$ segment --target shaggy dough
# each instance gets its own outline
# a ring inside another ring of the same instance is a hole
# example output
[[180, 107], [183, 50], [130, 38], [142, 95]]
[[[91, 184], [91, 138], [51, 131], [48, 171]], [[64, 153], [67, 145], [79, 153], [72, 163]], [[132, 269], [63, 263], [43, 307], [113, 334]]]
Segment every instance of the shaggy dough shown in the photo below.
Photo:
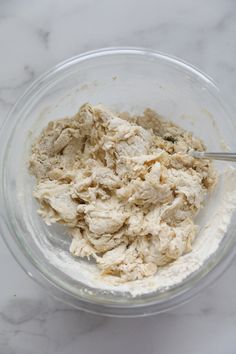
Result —
[[127, 113], [113, 113], [104, 107], [85, 104], [75, 116], [50, 122], [33, 145], [30, 160], [30, 171], [37, 179], [34, 196], [40, 204], [39, 213], [48, 225], [57, 221], [68, 226], [68, 232], [72, 237], [70, 251], [74, 256], [94, 258], [103, 276], [114, 276], [122, 281], [129, 281], [153, 275], [161, 267], [175, 260], [185, 253], [190, 251], [197, 229], [193, 218], [201, 207], [209, 189], [214, 185], [216, 179], [215, 172], [210, 161], [203, 159], [195, 159], [188, 154], [188, 149], [204, 150], [204, 144], [190, 133], [162, 118], [154, 111], [147, 109], [142, 116], [132, 116]]

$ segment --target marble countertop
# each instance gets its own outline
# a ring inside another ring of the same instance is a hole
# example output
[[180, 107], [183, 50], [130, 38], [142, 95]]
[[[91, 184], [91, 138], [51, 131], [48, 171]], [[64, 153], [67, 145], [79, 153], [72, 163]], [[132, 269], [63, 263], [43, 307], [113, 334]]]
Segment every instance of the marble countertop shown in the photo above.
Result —
[[[36, 77], [60, 61], [82, 52], [108, 46], [143, 46], [159, 50], [182, 58], [206, 72], [217, 81], [232, 105], [236, 109], [234, 95], [236, 91], [236, 46], [235, 42], [236, 24], [236, 2], [232, 0], [144, 0], [73, 0], [69, 1], [59, 0], [0, 0], [0, 116], [2, 120], [18, 97]], [[157, 353], [166, 354], [175, 353], [208, 354], [235, 353], [236, 347], [236, 260], [217, 282], [188, 303], [168, 313], [140, 319], [120, 319], [106, 318], [77, 311], [56, 301], [24, 274], [10, 254], [2, 240], [0, 240], [0, 257], [1, 261], [0, 274], [1, 283], [0, 294], [0, 353], [5, 354], [90, 354], [123, 353], [130, 354]]]

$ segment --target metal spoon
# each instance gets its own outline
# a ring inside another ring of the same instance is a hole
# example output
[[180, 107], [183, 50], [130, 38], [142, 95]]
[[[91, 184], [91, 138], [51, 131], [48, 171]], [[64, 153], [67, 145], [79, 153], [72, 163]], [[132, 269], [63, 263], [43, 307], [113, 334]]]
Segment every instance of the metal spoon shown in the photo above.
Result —
[[203, 158], [207, 159], [216, 160], [233, 161], [236, 162], [236, 153], [212, 152], [201, 152], [193, 150], [192, 150], [188, 152], [190, 153], [190, 155], [195, 158]]

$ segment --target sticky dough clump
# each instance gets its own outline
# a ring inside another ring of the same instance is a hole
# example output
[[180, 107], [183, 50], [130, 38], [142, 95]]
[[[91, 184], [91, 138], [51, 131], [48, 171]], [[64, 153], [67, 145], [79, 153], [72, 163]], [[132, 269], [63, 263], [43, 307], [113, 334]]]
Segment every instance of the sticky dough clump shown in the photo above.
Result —
[[75, 256], [88, 258], [93, 257], [101, 271], [102, 276], [114, 276], [121, 281], [130, 281], [153, 275], [162, 267], [190, 251], [197, 231], [193, 218], [201, 207], [209, 189], [215, 184], [216, 177], [212, 164], [207, 160], [193, 158], [188, 153], [189, 149], [204, 150], [204, 144], [190, 133], [161, 117], [151, 109], [146, 109], [142, 116], [132, 116], [127, 113], [114, 113], [104, 107], [84, 104], [75, 116], [50, 122], [33, 145], [30, 158], [30, 171], [38, 180], [33, 194], [40, 204], [39, 213], [47, 224], [58, 222], [68, 226], [68, 233], [72, 238], [70, 252]]

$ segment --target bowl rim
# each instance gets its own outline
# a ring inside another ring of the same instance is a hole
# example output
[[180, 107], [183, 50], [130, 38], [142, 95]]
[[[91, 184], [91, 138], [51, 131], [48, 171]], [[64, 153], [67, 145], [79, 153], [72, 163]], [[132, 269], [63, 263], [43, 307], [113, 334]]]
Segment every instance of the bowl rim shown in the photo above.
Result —
[[[123, 304], [117, 303], [105, 303], [78, 296], [77, 297], [68, 290], [52, 280], [47, 274], [30, 259], [29, 254], [25, 254], [10, 230], [6, 216], [1, 216], [1, 218], [4, 232], [1, 232], [4, 241], [13, 256], [26, 273], [42, 286], [48, 290], [61, 300], [78, 308], [95, 313], [99, 313], [112, 316], [123, 316], [130, 317], [157, 313], [165, 311], [185, 302], [207, 285], [214, 281], [232, 261], [235, 253], [235, 241], [233, 237], [228, 237], [231, 241], [224, 250], [219, 258], [213, 260], [210, 256], [208, 269], [203, 268], [204, 272], [200, 274], [200, 270], [191, 279], [193, 281], [190, 286], [188, 278], [179, 284], [179, 291], [170, 298], [159, 301], [153, 301], [146, 303], [135, 303], [135, 301]], [[18, 99], [8, 114], [0, 127], [0, 137], [4, 136], [4, 129], [8, 121], [13, 117], [20, 107], [26, 105], [30, 97], [37, 92], [40, 87], [44, 85], [45, 81], [49, 81], [53, 78], [60, 72], [74, 65], [89, 59], [94, 59], [100, 57], [114, 55], [123, 55], [127, 54], [147, 56], [157, 59], [160, 59], [183, 68], [197, 77], [202, 80], [211, 88], [226, 112], [228, 113], [229, 109], [226, 105], [215, 82], [208, 76], [194, 66], [177, 57], [153, 50], [136, 47], [108, 47], [76, 55], [59, 63], [38, 77], [25, 91]], [[10, 136], [6, 141], [4, 150], [0, 155], [0, 165], [3, 177], [4, 168], [3, 164], [4, 158], [4, 153], [8, 146], [10, 140]], [[0, 194], [3, 200], [6, 201], [4, 188], [0, 187]], [[173, 287], [165, 291], [173, 294]], [[58, 289], [63, 293], [59, 296], [57, 291]], [[212, 257], [216, 258], [217, 249]], [[10, 233], [10, 238], [5, 235]], [[224, 260], [224, 268], [222, 265]]]

